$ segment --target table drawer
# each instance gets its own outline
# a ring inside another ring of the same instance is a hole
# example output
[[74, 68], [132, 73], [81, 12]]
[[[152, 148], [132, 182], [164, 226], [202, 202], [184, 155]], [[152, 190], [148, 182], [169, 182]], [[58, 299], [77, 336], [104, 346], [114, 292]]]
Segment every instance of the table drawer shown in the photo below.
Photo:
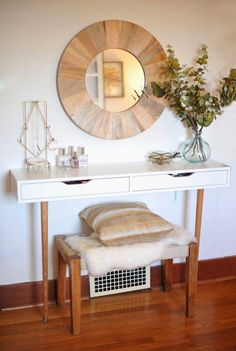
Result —
[[149, 175], [147, 176], [134, 176], [132, 179], [132, 191], [143, 191], [163, 189], [167, 190], [184, 189], [194, 189], [203, 187], [205, 188], [210, 187], [227, 185], [229, 180], [228, 177], [228, 173], [227, 169], [222, 171], [212, 171], [196, 172], [172, 174]]
[[71, 198], [79, 196], [95, 195], [104, 194], [124, 193], [129, 191], [129, 177], [122, 177], [118, 178], [97, 179], [78, 181], [60, 181], [50, 182], [21, 184], [20, 194], [21, 198], [21, 201], [26, 201], [33, 200], [35, 201], [44, 199], [45, 201], [54, 199]]

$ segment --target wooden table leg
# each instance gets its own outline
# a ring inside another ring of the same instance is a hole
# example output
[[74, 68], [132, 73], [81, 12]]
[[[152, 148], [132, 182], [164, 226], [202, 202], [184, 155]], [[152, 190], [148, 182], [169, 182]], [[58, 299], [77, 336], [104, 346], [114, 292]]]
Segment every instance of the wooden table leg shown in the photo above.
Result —
[[48, 320], [48, 202], [41, 202], [41, 227], [42, 249], [42, 264], [43, 286], [43, 319], [46, 324]]
[[195, 236], [197, 240], [198, 246], [200, 242], [201, 229], [202, 215], [203, 203], [204, 193], [204, 189], [198, 189], [197, 192], [197, 201], [196, 210], [195, 227]]
[[189, 317], [194, 316], [195, 312], [196, 297], [197, 287], [197, 277], [198, 257], [197, 258], [198, 250], [198, 245], [195, 243], [191, 243], [189, 249], [189, 257], [186, 258], [186, 316]]
[[[194, 258], [192, 258], [192, 262], [195, 258], [196, 259], [195, 266], [196, 264], [196, 269], [195, 276], [197, 280], [198, 255], [201, 231], [202, 213], [203, 207], [204, 189], [198, 189], [197, 192], [196, 216], [195, 219], [195, 236], [197, 240], [197, 247], [195, 255], [194, 253]], [[163, 289], [166, 291], [170, 291], [172, 287], [173, 264], [173, 260], [162, 260], [163, 282]], [[196, 286], [196, 281], [195, 284]]]
[[199, 248], [201, 229], [202, 217], [203, 203], [204, 193], [204, 189], [198, 189], [197, 192], [196, 214], [195, 221], [195, 235], [197, 242], [196, 244], [191, 244], [190, 247], [189, 257], [186, 260], [186, 315], [190, 317], [190, 316], [194, 316], [195, 312], [196, 295], [197, 289], [198, 260]]

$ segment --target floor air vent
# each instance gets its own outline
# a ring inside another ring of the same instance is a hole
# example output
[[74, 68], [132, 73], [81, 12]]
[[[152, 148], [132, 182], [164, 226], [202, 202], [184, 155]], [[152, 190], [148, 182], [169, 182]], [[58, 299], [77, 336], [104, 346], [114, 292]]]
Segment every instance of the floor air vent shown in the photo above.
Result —
[[90, 287], [90, 297], [95, 297], [108, 295], [121, 293], [138, 290], [150, 288], [150, 266], [149, 266], [139, 268], [130, 270], [113, 270], [107, 273], [106, 275], [98, 277], [89, 277]]

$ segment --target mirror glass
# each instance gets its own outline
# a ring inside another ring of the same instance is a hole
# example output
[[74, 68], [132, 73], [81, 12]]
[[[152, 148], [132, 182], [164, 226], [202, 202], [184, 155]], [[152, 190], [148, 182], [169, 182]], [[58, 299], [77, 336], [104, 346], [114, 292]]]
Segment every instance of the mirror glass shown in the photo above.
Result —
[[89, 95], [93, 102], [102, 109], [112, 112], [119, 112], [127, 110], [136, 104], [142, 94], [145, 84], [145, 78], [143, 69], [140, 63], [135, 56], [125, 50], [119, 49], [106, 49], [101, 52], [93, 59], [88, 68], [86, 74], [86, 87]]

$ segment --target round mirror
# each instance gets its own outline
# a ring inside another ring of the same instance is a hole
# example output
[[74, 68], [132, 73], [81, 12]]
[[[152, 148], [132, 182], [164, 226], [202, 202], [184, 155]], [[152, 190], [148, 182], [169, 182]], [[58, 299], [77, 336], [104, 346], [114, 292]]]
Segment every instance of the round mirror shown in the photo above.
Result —
[[89, 95], [93, 102], [102, 109], [112, 112], [119, 112], [127, 110], [136, 104], [142, 94], [144, 87], [145, 80], [143, 68], [135, 56], [124, 50], [118, 49], [107, 49], [98, 54], [92, 61], [88, 67], [86, 74], [86, 87]]
[[[59, 61], [57, 73], [57, 85], [58, 95], [65, 112], [76, 125], [86, 132], [94, 136], [106, 139], [121, 139], [134, 136], [146, 130], [158, 119], [164, 108], [152, 94], [143, 93], [150, 83], [159, 79], [162, 65], [166, 59], [166, 55], [162, 47], [155, 37], [141, 27], [130, 22], [118, 20], [105, 20], [91, 25], [79, 32], [67, 45]], [[98, 78], [98, 69], [102, 72], [103, 79]], [[127, 69], [126, 60], [133, 61]], [[101, 68], [97, 67], [99, 59], [101, 63]], [[102, 92], [103, 96], [100, 100], [99, 93]], [[105, 57], [98, 59], [99, 55]], [[136, 69], [130, 67], [134, 65]]]

